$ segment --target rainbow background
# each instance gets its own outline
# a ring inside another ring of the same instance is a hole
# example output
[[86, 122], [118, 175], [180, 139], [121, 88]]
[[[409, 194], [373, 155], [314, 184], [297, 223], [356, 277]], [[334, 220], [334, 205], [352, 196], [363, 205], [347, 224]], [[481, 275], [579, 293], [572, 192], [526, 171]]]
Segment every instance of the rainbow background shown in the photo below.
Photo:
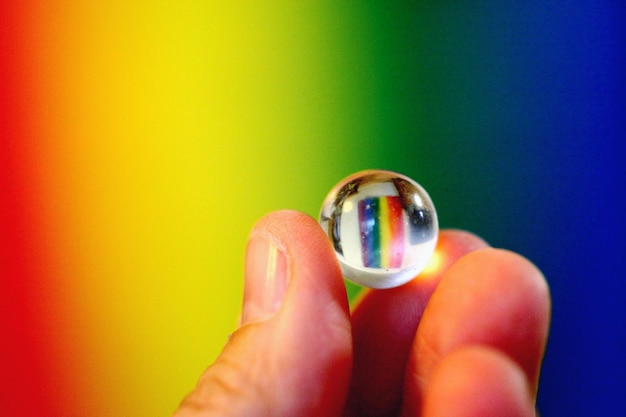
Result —
[[241, 299], [243, 251], [249, 229], [265, 212], [288, 207], [316, 215], [327, 191], [349, 173], [368, 168], [392, 169], [413, 177], [426, 188], [436, 204], [441, 227], [465, 228], [480, 234], [492, 244], [519, 251], [543, 268], [552, 288], [554, 305], [552, 329], [538, 401], [542, 416], [626, 415], [626, 332], [625, 119], [625, 7], [610, 1], [581, 2], [421, 1], [387, 5], [383, 2], [257, 2], [6, 0], [0, 8], [0, 416], [168, 416], [217, 354], [238, 320]]

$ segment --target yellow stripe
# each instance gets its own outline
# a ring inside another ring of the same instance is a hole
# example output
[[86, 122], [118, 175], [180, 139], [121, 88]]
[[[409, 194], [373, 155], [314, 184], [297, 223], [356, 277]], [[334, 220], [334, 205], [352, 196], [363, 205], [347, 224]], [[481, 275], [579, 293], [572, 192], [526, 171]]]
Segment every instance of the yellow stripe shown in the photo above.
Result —
[[379, 221], [380, 233], [381, 266], [384, 268], [388, 268], [390, 264], [390, 253], [389, 249], [391, 242], [391, 230], [389, 218], [390, 215], [389, 210], [388, 200], [384, 195], [379, 198], [379, 203], [380, 209], [378, 221]]

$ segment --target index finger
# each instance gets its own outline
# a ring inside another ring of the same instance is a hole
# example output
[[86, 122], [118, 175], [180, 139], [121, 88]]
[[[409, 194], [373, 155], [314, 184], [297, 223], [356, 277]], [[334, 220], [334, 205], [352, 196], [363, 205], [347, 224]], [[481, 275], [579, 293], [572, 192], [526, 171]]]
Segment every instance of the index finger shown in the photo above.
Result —
[[433, 374], [446, 356], [464, 347], [481, 346], [495, 349], [511, 359], [522, 369], [531, 392], [536, 393], [539, 370], [547, 338], [550, 313], [550, 300], [548, 286], [541, 272], [526, 259], [512, 252], [488, 248], [471, 253], [459, 260], [446, 274], [433, 294], [425, 311], [409, 356], [405, 386], [405, 407], [415, 411], [406, 415], [417, 414], [421, 400]]
[[470, 233], [457, 230], [445, 230], [440, 233], [437, 247], [430, 264], [417, 278], [402, 286], [393, 289], [367, 291], [355, 306], [352, 315], [352, 324], [354, 351], [353, 373], [346, 415], [366, 416], [382, 416], [395, 415], [401, 404], [406, 361], [419, 322], [425, 307], [432, 293], [446, 270], [461, 257], [469, 252], [488, 246], [483, 240]]

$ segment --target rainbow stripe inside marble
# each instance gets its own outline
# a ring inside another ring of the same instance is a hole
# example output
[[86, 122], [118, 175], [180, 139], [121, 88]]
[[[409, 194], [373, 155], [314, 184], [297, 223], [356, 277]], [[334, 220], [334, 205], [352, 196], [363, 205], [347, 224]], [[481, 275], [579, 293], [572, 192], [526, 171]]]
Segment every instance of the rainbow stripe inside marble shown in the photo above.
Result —
[[361, 236], [363, 263], [365, 267], [376, 268], [401, 268], [405, 247], [405, 234], [402, 205], [399, 196], [380, 196], [367, 198], [359, 201], [359, 229]]

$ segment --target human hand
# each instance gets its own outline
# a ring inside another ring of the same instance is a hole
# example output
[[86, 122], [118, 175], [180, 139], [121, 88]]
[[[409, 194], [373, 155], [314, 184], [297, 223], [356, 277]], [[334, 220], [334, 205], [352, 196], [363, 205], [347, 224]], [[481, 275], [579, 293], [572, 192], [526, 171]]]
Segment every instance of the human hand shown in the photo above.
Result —
[[466, 232], [442, 230], [435, 254], [436, 260], [416, 279], [398, 288], [367, 291], [350, 313], [342, 276], [331, 245], [316, 221], [301, 213], [284, 211], [269, 214], [257, 223], [251, 234], [246, 255], [244, 302], [241, 325], [234, 333], [215, 362], [203, 374], [193, 392], [186, 397], [174, 417], [216, 416], [243, 417], [272, 416], [324, 417], [423, 416], [533, 416], [539, 371], [547, 337], [550, 311], [549, 291], [542, 274], [527, 260], [510, 252], [490, 248], [480, 239]]

